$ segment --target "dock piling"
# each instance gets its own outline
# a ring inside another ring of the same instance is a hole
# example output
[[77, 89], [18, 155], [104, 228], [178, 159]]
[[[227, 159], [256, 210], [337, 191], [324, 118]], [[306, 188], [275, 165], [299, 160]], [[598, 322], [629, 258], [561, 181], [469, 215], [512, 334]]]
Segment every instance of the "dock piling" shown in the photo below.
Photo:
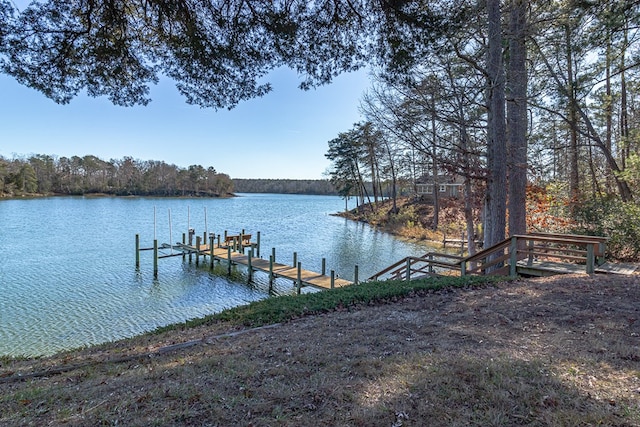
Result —
[[248, 274], [248, 283], [251, 283], [252, 281], [252, 271], [253, 273], [252, 264], [253, 252], [253, 248], [250, 248], [249, 251], [248, 260], [247, 258]]
[[298, 262], [297, 265], [297, 279], [296, 284], [297, 292], [298, 296], [301, 292], [302, 283], [301, 278], [301, 262]]
[[359, 269], [358, 265], [355, 265], [354, 270], [354, 284], [358, 284], [358, 277]]
[[271, 289], [273, 284], [274, 278], [273, 268], [274, 266], [274, 257], [271, 255], [269, 258], [269, 279], [270, 291]]
[[154, 278], [157, 278], [158, 276], [158, 243], [157, 239], [154, 239], [154, 244], [153, 249], [154, 257], [153, 255], [154, 261]]
[[213, 270], [214, 266], [214, 259], [215, 259], [214, 255], [214, 251], [215, 233], [210, 233], [209, 238], [209, 247], [210, 265], [210, 269]]
[[326, 258], [322, 258], [322, 263], [321, 274], [324, 275], [325, 275], [326, 271]]
[[195, 262], [196, 266], [200, 265], [199, 264], [200, 251], [201, 243], [201, 236], [196, 236], [196, 243]]
[[140, 266], [140, 241], [139, 234], [136, 234], [135, 237], [135, 249], [136, 253], [135, 258], [135, 264], [136, 268], [139, 268]]

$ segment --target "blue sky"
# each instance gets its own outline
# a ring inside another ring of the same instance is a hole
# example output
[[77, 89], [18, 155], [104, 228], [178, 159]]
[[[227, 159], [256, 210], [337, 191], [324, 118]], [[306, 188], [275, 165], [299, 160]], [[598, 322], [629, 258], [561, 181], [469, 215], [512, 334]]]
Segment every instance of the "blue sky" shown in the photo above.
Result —
[[273, 91], [265, 96], [242, 103], [231, 111], [204, 109], [186, 104], [170, 80], [162, 80], [151, 92], [152, 101], [148, 106], [132, 107], [112, 106], [106, 98], [92, 98], [82, 95], [65, 105], [58, 105], [35, 90], [20, 85], [7, 75], [0, 75], [0, 156], [7, 158], [44, 154], [69, 157], [91, 154], [106, 160], [128, 156], [143, 160], [158, 160], [184, 167], [194, 164], [215, 167], [218, 172], [227, 173], [233, 178], [266, 178], [321, 179], [329, 164], [324, 156], [329, 141], [361, 119], [358, 109], [361, 95], [369, 86], [368, 74], [364, 71], [339, 76], [331, 85], [308, 91], [298, 89], [298, 78], [292, 70], [278, 69], [267, 78], [273, 84]]

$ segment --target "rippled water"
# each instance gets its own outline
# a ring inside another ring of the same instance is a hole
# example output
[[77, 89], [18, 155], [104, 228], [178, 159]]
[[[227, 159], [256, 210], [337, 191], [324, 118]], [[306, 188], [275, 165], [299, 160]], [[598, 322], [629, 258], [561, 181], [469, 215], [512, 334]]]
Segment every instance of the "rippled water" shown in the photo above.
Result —
[[[222, 276], [211, 274], [205, 265], [198, 268], [179, 257], [160, 259], [158, 279], [154, 279], [152, 252], [141, 252], [140, 271], [135, 270], [135, 234], [140, 234], [142, 248], [153, 246], [154, 233], [160, 243], [180, 241], [190, 225], [200, 236], [205, 231], [218, 233], [261, 232], [261, 254], [266, 258], [275, 246], [277, 262], [290, 263], [296, 250], [304, 269], [320, 271], [323, 257], [327, 259], [327, 271], [334, 269], [342, 278], [353, 279], [355, 265], [359, 265], [359, 278], [365, 278], [407, 255], [425, 252], [427, 247], [404, 242], [360, 224], [329, 215], [345, 208], [339, 197], [254, 194], [228, 199], [104, 198], [69, 197], [0, 201], [0, 355], [45, 355], [67, 349], [114, 340], [134, 335], [165, 325], [217, 312], [222, 309], [269, 297], [267, 276], [256, 273], [255, 284], [235, 283]], [[274, 290], [276, 294], [293, 293], [292, 282], [279, 280]]]

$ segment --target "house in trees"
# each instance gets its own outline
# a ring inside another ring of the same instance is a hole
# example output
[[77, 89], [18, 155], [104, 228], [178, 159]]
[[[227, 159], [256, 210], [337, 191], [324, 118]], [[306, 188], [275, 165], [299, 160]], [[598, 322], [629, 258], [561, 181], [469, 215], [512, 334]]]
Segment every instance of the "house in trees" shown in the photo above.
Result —
[[436, 190], [439, 198], [452, 197], [462, 197], [463, 193], [463, 185], [464, 181], [462, 177], [457, 175], [442, 174], [437, 177], [435, 184], [433, 175], [424, 175], [420, 178], [416, 180], [415, 189], [416, 187], [416, 195], [420, 198], [427, 201], [433, 201], [434, 195], [434, 189]]

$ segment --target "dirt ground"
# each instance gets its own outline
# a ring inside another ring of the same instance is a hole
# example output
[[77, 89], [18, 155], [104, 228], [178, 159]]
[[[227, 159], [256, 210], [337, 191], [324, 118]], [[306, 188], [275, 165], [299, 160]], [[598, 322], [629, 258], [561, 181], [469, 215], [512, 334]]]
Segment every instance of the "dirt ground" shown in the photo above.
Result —
[[431, 292], [380, 305], [352, 307], [254, 330], [230, 330], [225, 324], [146, 336], [91, 349], [38, 360], [3, 362], [0, 368], [0, 425], [154, 425], [331, 426], [446, 426], [573, 425], [640, 426], [640, 276], [577, 275], [512, 281], [478, 288]]

